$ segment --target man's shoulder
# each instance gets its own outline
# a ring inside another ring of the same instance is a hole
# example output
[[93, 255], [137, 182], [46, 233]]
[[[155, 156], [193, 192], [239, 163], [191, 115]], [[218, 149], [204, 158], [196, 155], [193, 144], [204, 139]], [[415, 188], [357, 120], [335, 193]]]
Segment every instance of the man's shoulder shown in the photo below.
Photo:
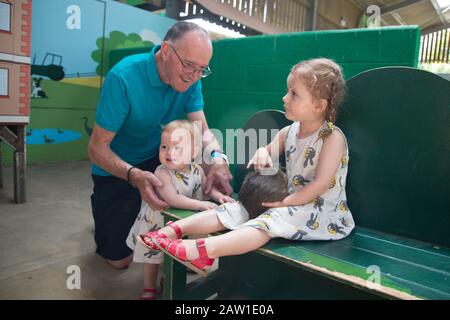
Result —
[[142, 53], [140, 54], [136, 54], [128, 56], [124, 58], [115, 65], [114, 66], [110, 71], [111, 72], [117, 74], [117, 75], [122, 74], [127, 71], [129, 71], [133, 70], [137, 68], [142, 68], [150, 59], [151, 58], [149, 53]]

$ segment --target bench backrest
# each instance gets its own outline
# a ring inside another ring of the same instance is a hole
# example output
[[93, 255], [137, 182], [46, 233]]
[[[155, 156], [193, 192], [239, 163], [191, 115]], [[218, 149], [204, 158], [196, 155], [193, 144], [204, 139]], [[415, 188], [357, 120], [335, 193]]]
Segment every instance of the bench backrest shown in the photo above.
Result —
[[350, 149], [349, 175], [347, 182], [347, 193], [349, 204], [357, 225], [450, 247], [450, 82], [434, 74], [417, 69], [392, 67], [376, 69], [360, 74], [349, 80], [347, 98], [339, 114], [337, 124], [346, 134]]
[[[237, 164], [235, 169], [233, 181], [234, 181], [234, 188], [235, 192], [238, 192], [245, 176], [248, 171], [246, 168], [247, 164], [253, 155], [253, 151], [249, 151], [256, 148], [262, 147], [271, 142], [275, 135], [272, 136], [271, 130], [275, 129], [279, 130], [291, 124], [292, 122], [286, 119], [283, 112], [278, 110], [265, 110], [258, 112], [248, 119], [243, 129], [245, 131], [251, 129], [255, 129], [258, 134], [256, 135], [257, 139], [257, 147], [250, 148], [249, 145], [250, 141], [246, 137], [245, 146], [245, 164]], [[280, 157], [280, 166], [285, 168], [285, 157], [283, 153]], [[260, 131], [260, 129], [267, 129], [265, 136], [263, 135], [264, 131]]]

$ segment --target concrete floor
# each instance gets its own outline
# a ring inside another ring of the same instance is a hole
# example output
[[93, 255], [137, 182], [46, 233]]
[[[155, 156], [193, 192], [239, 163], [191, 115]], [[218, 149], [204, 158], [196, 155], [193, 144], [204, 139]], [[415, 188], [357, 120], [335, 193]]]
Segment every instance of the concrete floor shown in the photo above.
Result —
[[[3, 168], [3, 179], [4, 187], [0, 191], [0, 299], [137, 299], [142, 289], [142, 265], [132, 264], [128, 269], [120, 271], [110, 268], [95, 252], [95, 244], [93, 238], [93, 222], [90, 205], [90, 197], [92, 186], [90, 175], [90, 163], [86, 160], [53, 164], [31, 165], [27, 167], [27, 203], [18, 205], [13, 202], [13, 183], [11, 167]], [[80, 270], [81, 289], [68, 289], [66, 283], [73, 273], [67, 273], [69, 266], [78, 266]], [[196, 276], [188, 275], [188, 282]]]

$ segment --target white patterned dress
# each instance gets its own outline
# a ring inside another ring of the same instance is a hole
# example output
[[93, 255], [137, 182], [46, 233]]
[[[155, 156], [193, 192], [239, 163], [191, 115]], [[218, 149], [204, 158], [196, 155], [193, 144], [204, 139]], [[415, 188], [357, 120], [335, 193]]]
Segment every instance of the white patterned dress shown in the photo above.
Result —
[[[223, 205], [216, 209], [217, 214], [223, 225], [231, 230], [244, 226], [251, 226], [266, 231], [273, 238], [279, 237], [291, 240], [336, 240], [341, 239], [349, 235], [355, 226], [352, 215], [347, 205], [345, 189], [349, 158], [347, 142], [346, 150], [341, 159], [341, 163], [328, 190], [311, 202], [304, 205], [270, 209], [254, 219], [249, 220], [247, 211], [239, 202]], [[326, 123], [312, 135], [303, 139], [297, 138], [300, 124], [296, 121], [290, 127], [286, 137], [285, 146], [286, 164], [289, 192], [293, 193], [306, 185], [315, 178], [319, 158], [323, 143], [322, 135], [328, 127]], [[333, 130], [338, 130], [345, 137], [340, 128], [334, 127]]]
[[[131, 229], [126, 241], [127, 245], [134, 251], [133, 258], [133, 262], [159, 264], [163, 262], [163, 253], [158, 251], [151, 250], [140, 244], [136, 244], [136, 236], [140, 234], [144, 234], [148, 232], [162, 228], [165, 223], [160, 211], [152, 209], [145, 201], [142, 201], [141, 208], [139, 213]], [[165, 168], [165, 165], [160, 165], [155, 171], [155, 173], [164, 168], [169, 172], [172, 179], [173, 184], [176, 188], [177, 194], [181, 194], [193, 199], [202, 200], [203, 196], [202, 185], [202, 172], [200, 166], [194, 163], [192, 163], [188, 172], [181, 172]]]

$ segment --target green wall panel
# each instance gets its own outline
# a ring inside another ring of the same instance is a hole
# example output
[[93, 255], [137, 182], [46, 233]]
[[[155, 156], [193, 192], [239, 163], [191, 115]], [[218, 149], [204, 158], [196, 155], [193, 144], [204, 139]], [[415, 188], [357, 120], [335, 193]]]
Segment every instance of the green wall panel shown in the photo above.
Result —
[[[282, 98], [286, 90], [286, 78], [292, 65], [302, 60], [323, 56], [333, 58], [342, 65], [346, 80], [364, 71], [385, 66], [402, 66], [417, 67], [420, 38], [420, 30], [416, 26], [372, 29], [334, 30], [329, 31], [294, 33], [213, 41], [214, 55], [211, 63], [212, 75], [202, 81], [205, 100], [205, 111], [210, 127], [220, 129], [224, 135], [226, 128], [240, 128], [255, 111], [269, 108], [282, 110]], [[83, 132], [82, 138], [77, 141], [53, 145], [28, 145], [28, 163], [52, 162], [66, 160], [86, 159], [87, 136], [85, 135], [81, 118], [87, 116], [91, 127], [99, 94], [100, 79], [91, 79], [89, 83], [79, 82], [56, 82], [43, 79], [41, 86], [50, 99], [31, 99], [31, 123], [29, 128], [60, 128]], [[123, 57], [144, 50], [148, 52], [148, 48], [131, 48], [111, 54], [112, 62]], [[11, 163], [11, 152], [2, 143], [7, 165]]]
[[222, 91], [239, 91], [246, 87], [247, 69], [237, 65], [228, 65], [221, 68], [221, 72], [216, 74], [215, 77], [210, 77], [215, 80], [213, 80], [211, 88]]
[[[233, 43], [229, 45], [228, 52], [228, 60], [226, 63], [232, 64], [243, 65], [250, 65], [271, 64], [273, 60], [275, 37], [259, 36], [255, 37], [251, 37], [235, 40], [231, 40]], [[236, 41], [240, 43], [236, 46]]]
[[272, 92], [276, 91], [285, 90], [286, 86], [286, 79], [292, 66], [292, 65], [283, 64], [281, 65], [272, 65], [250, 66], [247, 67], [247, 71], [246, 86], [247, 91], [256, 92]]
[[320, 43], [317, 36], [317, 32], [305, 32], [300, 36], [296, 33], [287, 34], [278, 36], [275, 38], [274, 53], [274, 63], [279, 64], [288, 64], [292, 65], [296, 64], [300, 60], [307, 59], [318, 54], [320, 46]]
[[376, 29], [358, 29], [295, 33], [234, 39], [220, 40], [214, 42], [214, 55], [210, 65], [214, 73], [209, 77], [203, 80], [203, 89], [206, 104], [205, 111], [210, 127], [220, 129], [224, 135], [226, 128], [240, 128], [252, 114], [259, 110], [272, 108], [282, 110], [282, 98], [286, 90], [286, 78], [292, 66], [302, 60], [319, 57], [333, 58], [343, 67], [345, 78], [348, 79], [364, 71], [385, 66], [398, 66], [417, 67], [420, 32], [419, 28], [414, 26], [406, 27], [392, 27]]

